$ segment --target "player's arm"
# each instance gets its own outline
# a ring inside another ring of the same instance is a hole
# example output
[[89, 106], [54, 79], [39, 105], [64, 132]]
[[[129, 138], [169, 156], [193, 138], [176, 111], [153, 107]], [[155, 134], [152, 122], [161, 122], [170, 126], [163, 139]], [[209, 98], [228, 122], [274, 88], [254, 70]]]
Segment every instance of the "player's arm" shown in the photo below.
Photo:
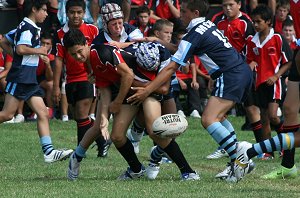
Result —
[[140, 87], [134, 87], [131, 89], [136, 90], [136, 93], [131, 96], [127, 99], [128, 103], [137, 104], [138, 104], [142, 103], [145, 99], [147, 97], [159, 87], [161, 86], [170, 79], [173, 73], [177, 70], [179, 66], [176, 62], [172, 61], [157, 75], [157, 76], [154, 80], [150, 82], [148, 86], [144, 88]]
[[168, 5], [171, 12], [174, 18], [179, 18], [180, 16], [180, 10], [176, 8], [173, 4], [173, 1], [169, 0], [165, 0]]
[[45, 62], [46, 66], [45, 76], [47, 81], [49, 81], [53, 80], [53, 73], [52, 66], [51, 64], [55, 61], [50, 61], [50, 59], [48, 57], [44, 56], [42, 56], [43, 61]]
[[[109, 133], [108, 129], [109, 123], [109, 117], [110, 115], [109, 110], [109, 106], [111, 102], [111, 91], [109, 87], [102, 87], [98, 89], [99, 93], [97, 109], [97, 114], [98, 112], [101, 117], [99, 123], [94, 123], [99, 126], [100, 126], [100, 130], [102, 135], [106, 140], [109, 139]], [[97, 118], [96, 119], [97, 121]]]
[[20, 55], [35, 55], [33, 54], [40, 55], [45, 55], [46, 57], [47, 53], [47, 50], [45, 46], [41, 46], [40, 48], [33, 48], [23, 44], [21, 44], [16, 46], [16, 53]]
[[53, 91], [52, 95], [54, 103], [58, 105], [60, 100], [61, 95], [60, 90], [60, 81], [63, 65], [63, 58], [58, 56], [56, 56], [55, 61], [55, 65], [53, 69]]
[[120, 81], [120, 86], [118, 94], [114, 100], [110, 105], [110, 111], [111, 113], [115, 113], [119, 111], [122, 104], [131, 86], [134, 79], [134, 75], [132, 71], [128, 66], [126, 63], [120, 63], [117, 65], [117, 69], [116, 69], [121, 78]]
[[[170, 80], [168, 81], [154, 91], [156, 93], [165, 95], [168, 94], [170, 85]], [[139, 82], [141, 81], [134, 80], [132, 86], [133, 87], [146, 87], [150, 82], [151, 81], [147, 82]]]

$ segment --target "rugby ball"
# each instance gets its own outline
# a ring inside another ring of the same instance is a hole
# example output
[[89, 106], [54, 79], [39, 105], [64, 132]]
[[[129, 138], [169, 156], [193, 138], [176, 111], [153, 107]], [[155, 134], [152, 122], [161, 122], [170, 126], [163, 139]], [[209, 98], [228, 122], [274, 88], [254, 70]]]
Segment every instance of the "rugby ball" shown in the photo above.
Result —
[[187, 121], [183, 116], [176, 114], [166, 114], [159, 117], [153, 122], [152, 127], [153, 133], [163, 138], [174, 138], [185, 132], [188, 126], [188, 122]]

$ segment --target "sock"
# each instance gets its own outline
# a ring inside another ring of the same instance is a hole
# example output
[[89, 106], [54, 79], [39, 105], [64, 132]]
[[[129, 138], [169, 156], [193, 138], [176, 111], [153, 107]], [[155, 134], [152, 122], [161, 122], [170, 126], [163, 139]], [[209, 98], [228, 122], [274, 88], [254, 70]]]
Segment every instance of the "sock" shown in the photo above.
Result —
[[84, 135], [89, 128], [93, 125], [93, 122], [88, 118], [84, 118], [86, 119], [82, 119], [76, 120], [77, 124], [77, 145], [78, 145], [84, 136]]
[[192, 169], [188, 163], [179, 147], [179, 145], [174, 141], [176, 140], [172, 140], [169, 145], [165, 148], [164, 149], [164, 150], [170, 157], [178, 167], [179, 168], [181, 173], [196, 173]]
[[144, 127], [140, 126], [140, 125], [136, 120], [136, 118], [133, 122], [132, 129], [135, 133], [143, 133], [144, 129]]
[[156, 146], [152, 151], [150, 155], [150, 162], [156, 164], [157, 164], [161, 161], [162, 157], [162, 155], [164, 152], [164, 151], [160, 146]]
[[134, 154], [134, 149], [132, 144], [131, 143], [129, 139], [127, 139], [126, 143], [121, 147], [117, 148], [117, 149], [123, 157], [127, 162], [130, 168], [133, 172], [137, 173], [141, 171], [142, 164], [139, 161], [135, 153]]
[[254, 134], [255, 138], [255, 139], [257, 143], [263, 141], [263, 136], [262, 125], [261, 120], [258, 121], [254, 123], [251, 123], [252, 130]]
[[51, 137], [49, 136], [44, 136], [40, 138], [40, 143], [42, 147], [42, 150], [45, 155], [49, 155], [54, 149], [52, 144]]
[[[285, 150], [283, 154], [281, 165], [284, 167], [288, 168], [292, 168], [293, 167], [295, 163], [294, 159], [295, 155], [295, 148], [294, 148], [290, 150]], [[282, 134], [283, 133], [291, 132], [295, 132], [299, 129], [299, 125], [295, 125], [291, 126], [283, 126]]]
[[216, 122], [207, 127], [207, 130], [209, 133], [213, 138], [220, 146], [220, 148], [226, 150], [227, 154], [228, 153], [231, 160], [232, 161], [234, 161], [236, 158], [236, 140], [233, 138], [231, 133], [219, 122]]
[[86, 149], [85, 149], [79, 144], [75, 150], [75, 157], [77, 158], [78, 162], [82, 161], [82, 159], [86, 157], [85, 152], [86, 154]]
[[277, 151], [286, 150], [290, 150], [294, 148], [295, 139], [294, 138], [294, 134], [292, 133], [284, 133], [286, 134], [281, 133], [274, 137], [266, 140], [262, 142], [254, 144], [252, 148], [248, 149], [247, 154], [249, 158], [252, 158], [257, 155], [270, 152]]
[[220, 123], [229, 131], [232, 136], [232, 138], [233, 138], [235, 142], [237, 142], [237, 138], [233, 127], [231, 123], [226, 119]]

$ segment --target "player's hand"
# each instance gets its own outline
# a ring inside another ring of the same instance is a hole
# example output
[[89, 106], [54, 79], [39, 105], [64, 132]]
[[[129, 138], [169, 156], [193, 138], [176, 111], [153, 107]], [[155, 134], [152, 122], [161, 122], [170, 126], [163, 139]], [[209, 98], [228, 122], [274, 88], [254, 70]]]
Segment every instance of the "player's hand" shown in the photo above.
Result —
[[118, 113], [119, 112], [121, 108], [122, 102], [112, 101], [109, 106], [109, 112], [114, 113]]
[[47, 57], [49, 56], [41, 55], [39, 56], [42, 61], [46, 64], [49, 65], [50, 63], [50, 59]]
[[269, 86], [271, 86], [275, 84], [275, 83], [279, 78], [275, 75], [270, 77], [266, 80], [266, 84]]
[[103, 115], [102, 114], [101, 119], [100, 128], [101, 134], [105, 140], [109, 140], [110, 138], [109, 132], [108, 130], [109, 122], [107, 118]]
[[96, 81], [95, 77], [93, 73], [94, 72], [92, 72], [88, 74], [88, 81], [92, 84], [94, 84]]
[[182, 90], [187, 90], [187, 85], [184, 81], [180, 80], [179, 83]]
[[194, 90], [198, 90], [199, 88], [199, 83], [197, 82], [193, 82], [192, 81], [191, 86]]
[[143, 87], [131, 87], [131, 90], [136, 92], [131, 96], [127, 98], [127, 103], [131, 104], [132, 105], [138, 105], [142, 103], [143, 103], [144, 100], [148, 97], [150, 93], [148, 93], [146, 89]]
[[46, 47], [44, 46], [40, 46], [42, 47], [36, 49], [40, 50], [38, 52], [38, 54], [46, 56], [48, 55], [48, 51]]
[[115, 46], [120, 49], [122, 48], [122, 46], [120, 42], [114, 41], [110, 41], [109, 44], [113, 46]]
[[52, 97], [54, 104], [56, 104], [58, 107], [61, 98], [61, 94], [60, 89], [59, 87], [53, 87]]

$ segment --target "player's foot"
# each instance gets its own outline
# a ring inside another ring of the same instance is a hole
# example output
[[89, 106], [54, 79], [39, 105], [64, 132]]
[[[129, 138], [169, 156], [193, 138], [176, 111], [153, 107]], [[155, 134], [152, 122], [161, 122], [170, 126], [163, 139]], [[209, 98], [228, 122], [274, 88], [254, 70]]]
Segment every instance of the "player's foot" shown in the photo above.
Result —
[[296, 178], [297, 176], [297, 169], [295, 165], [291, 168], [287, 168], [282, 166], [278, 169], [274, 171], [273, 171], [270, 173], [262, 176], [261, 178], [264, 179], [287, 179]]
[[[223, 180], [230, 176], [231, 166], [232, 164], [234, 164], [229, 162], [224, 170], [216, 175], [215, 178], [217, 178]], [[255, 166], [256, 166], [254, 162], [250, 159], [249, 162], [249, 168], [247, 174], [251, 173], [255, 168]]]
[[247, 155], [247, 150], [251, 148], [252, 148], [252, 144], [248, 142], [244, 141], [237, 143], [237, 149], [236, 147], [237, 152], [237, 156], [235, 161], [234, 164], [234, 172], [235, 176], [237, 179], [238, 180], [242, 179], [249, 171], [249, 160], [250, 160], [248, 156]]
[[77, 159], [75, 155], [75, 151], [70, 157], [68, 168], [68, 171], [67, 176], [69, 180], [73, 180], [72, 181], [77, 179], [79, 174], [80, 164]]
[[146, 169], [146, 174], [148, 178], [149, 179], [153, 180], [156, 179], [157, 176], [159, 172], [160, 168], [159, 162], [158, 164], [154, 163], [151, 163], [151, 161]]
[[123, 174], [118, 177], [118, 180], [128, 180], [137, 179], [143, 177], [145, 172], [145, 168], [146, 167], [142, 166], [140, 172], [136, 173], [131, 170], [129, 166], [126, 171]]
[[112, 143], [112, 142], [110, 139], [108, 140], [102, 145], [98, 145], [98, 152], [97, 157], [107, 157], [108, 153], [108, 151]]
[[195, 172], [191, 172], [193, 173], [185, 173], [181, 174], [181, 179], [182, 181], [195, 180], [199, 180], [200, 178], [200, 176]]
[[50, 154], [46, 155], [44, 155], [44, 159], [46, 163], [52, 163], [57, 161], [61, 161], [66, 159], [72, 154], [73, 150], [71, 149], [61, 149], [59, 150], [52, 150], [52, 152]]
[[201, 117], [198, 111], [197, 110], [193, 110], [190, 115], [190, 117], [197, 118], [201, 118]]
[[182, 116], [182, 117], [186, 118], [186, 117], [185, 113], [181, 110], [178, 110], [177, 114]]
[[21, 114], [17, 114], [14, 119], [14, 123], [23, 123], [25, 121], [25, 117]]
[[228, 153], [223, 149], [218, 149], [211, 154], [205, 157], [208, 159], [216, 159], [224, 157], [228, 157]]

